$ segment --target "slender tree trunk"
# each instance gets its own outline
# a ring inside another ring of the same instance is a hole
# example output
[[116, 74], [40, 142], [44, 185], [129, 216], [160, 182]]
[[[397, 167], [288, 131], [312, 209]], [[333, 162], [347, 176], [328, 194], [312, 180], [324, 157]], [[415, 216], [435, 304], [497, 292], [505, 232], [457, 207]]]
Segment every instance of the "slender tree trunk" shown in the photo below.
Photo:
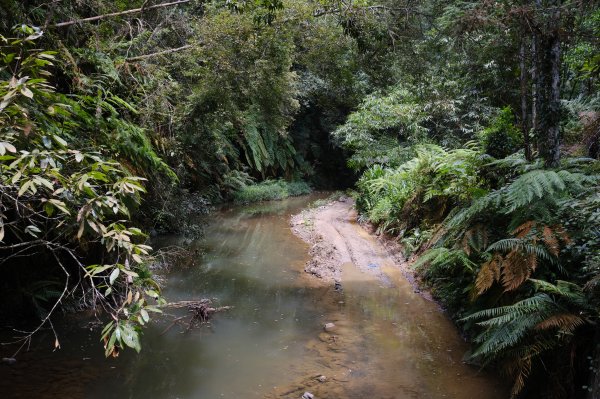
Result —
[[[550, 43], [551, 80], [550, 101], [549, 106], [548, 147], [548, 151], [545, 155], [545, 162], [547, 167], [557, 167], [560, 162], [560, 121], [561, 117], [560, 90], [560, 68], [561, 44], [557, 28], [552, 37]], [[561, 18], [558, 14], [557, 18]]]
[[551, 73], [549, 54], [549, 41], [546, 35], [540, 35], [538, 42], [538, 57], [537, 80], [537, 96], [536, 100], [537, 120], [537, 125], [536, 136], [538, 144], [538, 149], [541, 157], [546, 161], [548, 152], [548, 132], [550, 119], [549, 116], [549, 86], [551, 86], [551, 82], [549, 77]]
[[[540, 111], [539, 107], [540, 101], [539, 102], [540, 92], [539, 69], [539, 35], [535, 28], [534, 28], [532, 36], [531, 52], [532, 64], [531, 70], [532, 86], [532, 106], [531, 110], [532, 130], [535, 136], [535, 139], [539, 140], [539, 117]], [[539, 8], [539, 1], [535, 3]]]
[[519, 54], [520, 58], [520, 85], [521, 93], [520, 91], [521, 99], [521, 128], [524, 140], [524, 144], [525, 156], [527, 160], [531, 160], [531, 150], [529, 136], [528, 111], [527, 91], [527, 80], [526, 57], [526, 45], [524, 35], [521, 41]]
[[536, 52], [538, 53], [536, 61], [538, 65], [536, 69], [537, 92], [536, 99], [536, 135], [540, 154], [544, 160], [546, 167], [558, 167], [560, 160], [560, 65], [561, 45], [559, 33], [560, 21], [560, 0], [553, 1], [551, 6], [543, 10], [539, 7], [540, 1], [536, 0], [538, 13], [553, 10], [551, 14], [539, 15], [544, 22], [542, 31], [537, 34]]
[[600, 334], [600, 330], [596, 329], [596, 334], [595, 332], [592, 366], [596, 370], [592, 371], [590, 378], [589, 393], [586, 399], [596, 399], [600, 398]]

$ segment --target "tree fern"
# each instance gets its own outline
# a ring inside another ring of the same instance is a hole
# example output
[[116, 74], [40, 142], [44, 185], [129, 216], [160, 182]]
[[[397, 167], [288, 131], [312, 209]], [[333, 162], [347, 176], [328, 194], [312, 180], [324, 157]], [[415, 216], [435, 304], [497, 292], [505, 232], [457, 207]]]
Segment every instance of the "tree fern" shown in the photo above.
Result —
[[526, 254], [531, 254], [546, 261], [553, 263], [557, 263], [557, 258], [552, 254], [549, 251], [546, 247], [533, 243], [529, 240], [521, 238], [508, 238], [499, 240], [492, 244], [487, 249], [487, 251], [494, 252], [498, 251], [503, 252], [518, 252]]
[[540, 201], [557, 204], [559, 200], [568, 195], [575, 195], [584, 190], [585, 184], [591, 184], [597, 181], [597, 177], [591, 177], [582, 173], [574, 173], [563, 170], [558, 171], [546, 170], [533, 170], [520, 176], [511, 183], [498, 190], [491, 192], [485, 196], [477, 199], [467, 208], [457, 214], [447, 221], [447, 227], [456, 229], [468, 224], [472, 219], [485, 213], [496, 212], [507, 215], [512, 214], [518, 209], [522, 209]]
[[504, 195], [506, 206], [504, 213], [510, 213], [533, 202], [542, 198], [559, 198], [567, 192], [572, 194], [582, 191], [585, 183], [591, 182], [591, 178], [581, 173], [572, 173], [565, 170], [561, 170], [557, 172], [552, 170], [533, 170], [521, 176], [508, 186]]
[[503, 355], [505, 349], [516, 346], [530, 333], [534, 333], [538, 326], [543, 326], [547, 329], [552, 328], [561, 329], [566, 328], [571, 329], [573, 323], [569, 320], [566, 324], [554, 323], [541, 324], [555, 316], [570, 313], [567, 309], [549, 295], [545, 293], [538, 293], [533, 296], [520, 301], [512, 305], [483, 310], [464, 318], [463, 321], [474, 321], [481, 320], [477, 324], [485, 329], [474, 339], [479, 345], [473, 353], [471, 357], [483, 357], [487, 362]]
[[511, 305], [482, 310], [461, 319], [465, 322], [476, 322], [482, 330], [474, 340], [478, 345], [471, 355], [474, 358], [478, 358], [487, 363], [499, 360], [504, 362], [505, 366], [514, 379], [512, 394], [517, 396], [530, 372], [532, 362], [548, 351], [562, 344], [563, 339], [570, 336], [579, 328], [588, 323], [587, 315], [595, 314], [595, 309], [591, 307], [582, 289], [574, 283], [559, 280], [556, 284], [540, 280], [529, 280], [537, 292], [533, 296], [521, 300]]
[[430, 266], [425, 273], [430, 274], [434, 274], [441, 270], [454, 268], [458, 266], [468, 272], [472, 272], [477, 265], [475, 264], [463, 250], [459, 249], [452, 250], [444, 247], [440, 247], [428, 251], [415, 262], [414, 267], [418, 269], [426, 266]]

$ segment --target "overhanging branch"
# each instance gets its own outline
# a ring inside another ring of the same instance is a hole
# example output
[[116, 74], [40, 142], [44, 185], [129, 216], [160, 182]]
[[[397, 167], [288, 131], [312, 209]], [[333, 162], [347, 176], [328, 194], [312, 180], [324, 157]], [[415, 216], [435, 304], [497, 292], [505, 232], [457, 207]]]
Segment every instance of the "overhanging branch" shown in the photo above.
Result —
[[53, 27], [63, 27], [72, 25], [84, 22], [89, 22], [99, 20], [106, 18], [136, 13], [149, 10], [171, 6], [179, 5], [180, 4], [187, 3], [191, 0], [179, 0], [173, 2], [165, 3], [149, 6], [144, 6], [140, 8], [133, 9], [124, 11], [105, 14], [92, 17], [85, 18], [62, 22], [49, 26]]

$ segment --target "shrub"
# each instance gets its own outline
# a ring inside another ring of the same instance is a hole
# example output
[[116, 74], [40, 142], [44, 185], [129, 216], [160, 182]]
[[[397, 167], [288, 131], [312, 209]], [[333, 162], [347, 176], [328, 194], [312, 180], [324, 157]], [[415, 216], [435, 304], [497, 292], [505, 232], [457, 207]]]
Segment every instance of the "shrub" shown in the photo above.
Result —
[[477, 149], [467, 149], [447, 150], [435, 145], [423, 145], [415, 148], [416, 157], [395, 168], [385, 168], [380, 165], [374, 165], [366, 171], [358, 182], [359, 198], [357, 205], [359, 211], [366, 214], [372, 222], [379, 224], [382, 230], [390, 232], [412, 229], [422, 222], [440, 222], [450, 209], [460, 203], [468, 201], [481, 191], [482, 180], [479, 176], [479, 170], [483, 161]]
[[481, 132], [480, 137], [485, 152], [495, 158], [503, 158], [520, 150], [523, 145], [523, 140], [521, 132], [514, 124], [515, 119], [511, 108], [505, 106], [497, 117], [493, 119], [491, 126]]

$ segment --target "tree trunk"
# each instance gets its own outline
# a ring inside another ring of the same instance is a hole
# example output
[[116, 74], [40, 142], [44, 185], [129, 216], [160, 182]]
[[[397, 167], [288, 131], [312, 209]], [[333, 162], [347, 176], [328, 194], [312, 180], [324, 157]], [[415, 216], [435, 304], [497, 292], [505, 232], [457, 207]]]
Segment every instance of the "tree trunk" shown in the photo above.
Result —
[[561, 44], [557, 30], [551, 39], [550, 48], [551, 76], [551, 84], [549, 110], [548, 137], [548, 150], [545, 156], [545, 163], [547, 167], [555, 167], [559, 166], [560, 160], [560, 121], [561, 117], [560, 90], [560, 66]]
[[520, 46], [519, 57], [520, 55], [520, 73], [521, 117], [521, 128], [524, 140], [524, 144], [525, 156], [528, 161], [531, 160], [531, 152], [529, 136], [529, 132], [527, 98], [527, 80], [526, 57], [526, 50], [524, 34]]
[[[548, 21], [543, 28], [537, 35], [536, 51], [537, 55], [535, 62], [538, 64], [536, 68], [536, 86], [537, 94], [535, 98], [536, 106], [536, 135], [540, 154], [544, 160], [546, 167], [558, 167], [560, 160], [560, 61], [561, 45], [559, 33], [560, 15], [560, 0], [552, 2], [554, 10], [551, 15], [543, 15], [542, 18]], [[538, 12], [542, 11], [538, 6]]]
[[539, 36], [534, 27], [532, 38], [531, 51], [532, 65], [531, 69], [532, 87], [532, 109], [531, 107], [532, 130], [535, 136], [534, 138], [539, 140], [539, 115], [540, 111], [539, 106], [540, 102], [539, 100], [540, 94], [539, 67]]
[[596, 329], [596, 332], [594, 338], [594, 345], [592, 365], [593, 369], [590, 378], [589, 389], [589, 393], [586, 399], [596, 399], [600, 398], [600, 334], [600, 330]]

